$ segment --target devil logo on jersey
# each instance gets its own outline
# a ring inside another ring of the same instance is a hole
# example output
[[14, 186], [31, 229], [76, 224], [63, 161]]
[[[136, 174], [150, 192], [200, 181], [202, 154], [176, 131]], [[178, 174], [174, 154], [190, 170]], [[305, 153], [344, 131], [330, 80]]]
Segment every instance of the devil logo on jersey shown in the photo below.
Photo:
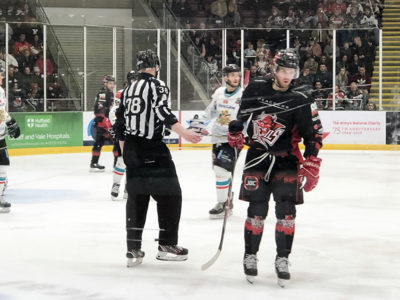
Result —
[[268, 149], [268, 146], [273, 146], [278, 139], [284, 132], [286, 127], [283, 124], [276, 122], [277, 118], [276, 115], [270, 115], [263, 113], [258, 120], [253, 120], [253, 139], [257, 142], [263, 145]]

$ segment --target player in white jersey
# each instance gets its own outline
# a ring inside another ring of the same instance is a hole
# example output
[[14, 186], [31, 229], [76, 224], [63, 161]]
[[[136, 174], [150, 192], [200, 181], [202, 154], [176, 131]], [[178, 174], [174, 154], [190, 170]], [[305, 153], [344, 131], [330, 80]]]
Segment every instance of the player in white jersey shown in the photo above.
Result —
[[[217, 204], [209, 212], [210, 218], [214, 219], [223, 217], [225, 207], [228, 197], [232, 196], [227, 194], [231, 183], [231, 175], [235, 167], [236, 161], [239, 154], [238, 150], [229, 146], [227, 137], [228, 133], [228, 126], [229, 122], [236, 119], [239, 108], [243, 90], [240, 84], [241, 76], [239, 67], [231, 64], [223, 68], [223, 78], [226, 83], [226, 87], [221, 87], [216, 90], [212, 96], [212, 100], [206, 109], [203, 118], [207, 120], [214, 120], [211, 131], [212, 135], [211, 141], [213, 145], [212, 152], [213, 168], [216, 178]], [[231, 214], [232, 205], [230, 205], [230, 212]]]
[[[111, 192], [111, 199], [115, 201], [118, 199], [119, 191], [122, 179], [125, 173], [125, 166], [122, 155], [118, 140], [113, 135], [113, 145], [114, 143], [113, 149], [114, 159], [113, 178], [113, 182]], [[121, 99], [121, 95], [125, 88], [129, 87], [132, 84], [137, 80], [137, 72], [133, 70], [127, 74], [127, 82], [125, 85], [124, 89], [117, 91], [117, 92], [114, 98], [114, 102], [110, 110], [109, 114], [109, 118], [111, 125], [114, 125], [116, 120], [116, 111], [120, 104]], [[125, 187], [124, 192], [123, 199], [127, 199], [128, 195]]]
[[8, 134], [11, 138], [18, 138], [20, 134], [20, 130], [15, 120], [8, 114], [6, 109], [7, 105], [7, 101], [4, 90], [1, 86], [3, 80], [4, 74], [3, 70], [0, 70], [0, 194], [0, 213], [5, 213], [10, 211], [11, 204], [5, 201], [3, 195], [7, 178], [7, 168], [10, 164], [5, 138], [7, 133], [5, 132], [7, 128]]

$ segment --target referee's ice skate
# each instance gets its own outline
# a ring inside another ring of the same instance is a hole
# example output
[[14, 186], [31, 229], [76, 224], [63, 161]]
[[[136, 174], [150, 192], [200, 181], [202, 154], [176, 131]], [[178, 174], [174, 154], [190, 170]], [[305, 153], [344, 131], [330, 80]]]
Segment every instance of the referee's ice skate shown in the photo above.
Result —
[[128, 250], [126, 254], [127, 260], [127, 267], [130, 268], [138, 265], [142, 263], [144, 257], [146, 253], [139, 249], [130, 249], [132, 250]]
[[158, 253], [156, 257], [158, 260], [171, 261], [184, 261], [188, 259], [188, 249], [175, 245], [159, 245], [158, 248]]

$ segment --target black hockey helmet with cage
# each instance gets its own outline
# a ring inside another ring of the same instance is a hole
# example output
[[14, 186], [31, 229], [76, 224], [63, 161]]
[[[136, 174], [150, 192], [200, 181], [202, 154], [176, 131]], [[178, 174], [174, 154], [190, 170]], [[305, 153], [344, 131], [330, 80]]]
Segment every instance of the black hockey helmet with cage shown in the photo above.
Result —
[[160, 67], [160, 61], [158, 55], [153, 50], [149, 49], [143, 51], [139, 51], [137, 54], [137, 68], [138, 70], [150, 68], [153, 68], [157, 66]]
[[223, 76], [227, 76], [229, 73], [238, 72], [240, 73], [241, 71], [240, 67], [239, 67], [235, 64], [229, 64], [225, 66], [222, 71]]
[[105, 75], [103, 79], [103, 82], [106, 83], [111, 82], [115, 82], [115, 80], [114, 76], [110, 75]]
[[137, 80], [138, 76], [138, 73], [134, 70], [132, 70], [128, 72], [127, 76], [127, 80], [129, 81], [133, 80]]
[[299, 59], [297, 54], [295, 50], [291, 48], [287, 49], [280, 50], [273, 59], [272, 63], [273, 65], [273, 71], [275, 74], [279, 66], [281, 67], [292, 68], [296, 70], [294, 77], [294, 80], [298, 78], [300, 73], [299, 64]]

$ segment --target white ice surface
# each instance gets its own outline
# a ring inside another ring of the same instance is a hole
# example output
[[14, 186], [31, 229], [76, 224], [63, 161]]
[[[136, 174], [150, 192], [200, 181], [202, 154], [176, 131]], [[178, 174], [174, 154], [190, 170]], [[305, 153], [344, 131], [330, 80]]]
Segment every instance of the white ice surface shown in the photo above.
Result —
[[[5, 197], [13, 206], [10, 214], [0, 214], [0, 300], [21, 299], [102, 299], [202, 299], [280, 299], [400, 299], [400, 152], [321, 151], [323, 160], [320, 183], [316, 189], [306, 195], [305, 204], [297, 207], [296, 233], [292, 255], [290, 255], [292, 279], [285, 289], [277, 287], [273, 264], [275, 253], [274, 230], [275, 218], [272, 199], [259, 254], [259, 274], [253, 286], [246, 282], [241, 268], [244, 247], [243, 230], [247, 204], [236, 199], [233, 217], [229, 218], [224, 246], [220, 258], [209, 270], [202, 272], [199, 267], [217, 252], [222, 220], [209, 220], [208, 211], [215, 202], [214, 177], [211, 168], [209, 150], [172, 151], [183, 191], [183, 208], [180, 229], [180, 245], [189, 248], [189, 260], [185, 262], [161, 262], [156, 260], [157, 245], [154, 239], [159, 234], [154, 200], [150, 206], [144, 235], [143, 249], [146, 253], [143, 264], [134, 269], [127, 269], [125, 256], [124, 201], [112, 202], [110, 198], [112, 153], [103, 153], [99, 161], [108, 167], [105, 173], [94, 174], [88, 172], [90, 153], [17, 157], [11, 157], [12, 165], [9, 169], [9, 184]], [[244, 158], [243, 152], [234, 182], [234, 194], [238, 195], [242, 163]]]

